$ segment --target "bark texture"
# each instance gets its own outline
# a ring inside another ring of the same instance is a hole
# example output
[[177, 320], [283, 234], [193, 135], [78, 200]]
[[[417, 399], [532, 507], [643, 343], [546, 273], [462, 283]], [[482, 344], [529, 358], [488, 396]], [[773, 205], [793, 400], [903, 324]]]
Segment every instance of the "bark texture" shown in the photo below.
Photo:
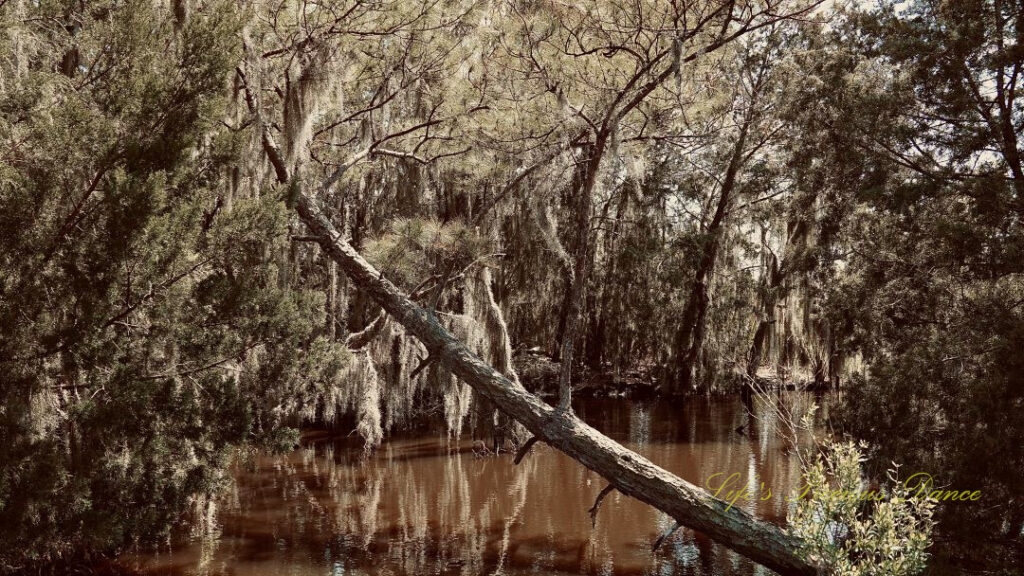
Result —
[[398, 322], [418, 338], [450, 370], [501, 410], [522, 424], [539, 439], [560, 450], [605, 478], [618, 490], [662, 510], [683, 525], [702, 532], [718, 542], [759, 563], [784, 575], [818, 575], [818, 569], [799, 556], [799, 540], [777, 527], [759, 520], [737, 508], [727, 509], [729, 505], [608, 438], [567, 411], [555, 409], [485, 363], [446, 330], [432, 313], [418, 306], [361, 257], [344, 239], [308, 196], [300, 191], [296, 195], [296, 207], [301, 217], [325, 251], [357, 286], [375, 300]]

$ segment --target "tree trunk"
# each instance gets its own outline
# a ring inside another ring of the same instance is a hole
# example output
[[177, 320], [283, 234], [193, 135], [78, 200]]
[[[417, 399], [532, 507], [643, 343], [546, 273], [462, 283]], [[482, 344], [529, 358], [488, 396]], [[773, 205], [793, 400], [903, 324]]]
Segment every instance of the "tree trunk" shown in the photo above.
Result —
[[709, 298], [707, 294], [706, 276], [698, 270], [698, 276], [694, 281], [689, 294], [679, 330], [676, 337], [676, 359], [675, 392], [680, 393], [686, 393], [696, 390], [699, 377], [697, 371], [700, 354], [702, 348], [703, 332]]
[[[617, 297], [619, 289], [613, 289], [611, 284], [617, 280], [618, 261], [620, 257], [618, 253], [618, 242], [621, 235], [622, 223], [630, 195], [630, 188], [636, 184], [628, 181], [619, 193], [614, 220], [612, 220], [611, 229], [605, 238], [604, 252], [607, 256], [602, 275], [603, 279], [598, 282], [600, 293], [591, 300], [595, 303], [591, 306], [591, 325], [587, 333], [586, 353], [588, 366], [596, 372], [604, 370], [604, 366], [609, 357], [616, 361], [615, 372], [618, 373], [618, 358], [614, 347], [609, 352], [609, 343], [613, 346], [617, 343], [617, 339], [610, 339], [608, 335], [613, 297]], [[604, 206], [603, 216], [606, 218], [611, 199]]]
[[568, 411], [556, 410], [482, 361], [442, 327], [434, 315], [413, 303], [355, 251], [302, 192], [297, 194], [297, 210], [322, 247], [358, 287], [379, 303], [392, 317], [418, 338], [450, 370], [501, 410], [521, 423], [539, 439], [558, 449], [605, 478], [621, 492], [662, 510], [683, 525], [702, 532], [716, 541], [757, 562], [784, 575], [818, 575], [820, 570], [801, 557], [799, 540], [777, 527], [759, 520], [736, 508], [729, 509], [727, 504], [632, 452], [593, 429]]
[[585, 166], [585, 172], [576, 190], [575, 223], [575, 243], [572, 259], [572, 272], [569, 276], [564, 314], [565, 318], [559, 355], [560, 364], [559, 383], [559, 410], [571, 411], [572, 374], [575, 342], [580, 328], [580, 319], [583, 313], [589, 269], [590, 251], [590, 224], [592, 205], [592, 196], [606, 142], [607, 134], [599, 133], [590, 152], [590, 156]]
[[329, 282], [327, 298], [327, 309], [328, 335], [331, 340], [337, 339], [337, 325], [338, 305], [337, 300], [338, 286], [337, 263], [332, 260], [329, 264]]
[[721, 191], [714, 215], [707, 228], [705, 241], [676, 341], [676, 392], [688, 392], [696, 388], [699, 377], [698, 370], [702, 354], [707, 314], [709, 305], [708, 284], [711, 280], [717, 258], [721, 238], [729, 205], [735, 188], [737, 176], [743, 160], [743, 155], [750, 122], [749, 117], [741, 129], [727, 168], [721, 187]]
[[[792, 272], [807, 271], [807, 253], [810, 248], [808, 244], [814, 218], [813, 212], [817, 197], [817, 192], [813, 190], [794, 199], [793, 207], [786, 228], [786, 238], [781, 262], [767, 247], [764, 250], [770, 254], [765, 260], [761, 306], [761, 315], [748, 356], [747, 374], [751, 379], [755, 378], [763, 360], [765, 343], [770, 341], [776, 319], [776, 305], [789, 296], [789, 279]], [[764, 235], [763, 231], [762, 243], [767, 246]], [[787, 334], [784, 342], [790, 341]]]
[[761, 308], [761, 317], [755, 333], [749, 354], [746, 372], [751, 379], [755, 379], [762, 362], [762, 358], [764, 354], [764, 345], [775, 318], [775, 309], [780, 285], [785, 275], [785, 271], [780, 269], [774, 256], [768, 256], [764, 272], [767, 276], [762, 297]]

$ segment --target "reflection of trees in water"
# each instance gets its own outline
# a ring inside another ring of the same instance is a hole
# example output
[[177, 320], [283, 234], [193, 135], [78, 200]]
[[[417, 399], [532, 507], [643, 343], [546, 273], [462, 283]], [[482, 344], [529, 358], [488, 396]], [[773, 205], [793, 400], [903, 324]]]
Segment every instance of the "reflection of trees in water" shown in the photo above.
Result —
[[[218, 545], [191, 548], [187, 559], [175, 564], [188, 567], [188, 574], [216, 575], [262, 573], [317, 574], [498, 574], [559, 573], [652, 575], [659, 574], [750, 576], [758, 572], [753, 564], [687, 529], [679, 529], [652, 555], [651, 544], [673, 522], [654, 509], [612, 490], [603, 501], [593, 525], [587, 511], [607, 482], [546, 445], [537, 445], [517, 467], [508, 456], [477, 458], [469, 445], [439, 435], [386, 442], [375, 454], [365, 457], [355, 438], [320, 443], [285, 456], [257, 458], [255, 470], [239, 468], [233, 495], [222, 503], [223, 538]], [[785, 516], [787, 494], [799, 484], [800, 468], [778, 437], [768, 432], [776, 412], [754, 402], [751, 417], [739, 401], [697, 400], [684, 406], [657, 404], [636, 405], [620, 400], [593, 403], [579, 412], [588, 422], [637, 447], [646, 457], [702, 486], [710, 474], [738, 472], [747, 481], [753, 474], [773, 488], [773, 500], [737, 504], [757, 515], [775, 520]], [[734, 431], [741, 422], [747, 425], [744, 436]]]
[[651, 432], [651, 416], [649, 406], [642, 404], [636, 404], [629, 412], [630, 417], [629, 436], [629, 442], [641, 446], [647, 445], [650, 440]]
[[[283, 498], [290, 498], [307, 488], [313, 497], [311, 508], [321, 507], [333, 510], [331, 530], [337, 540], [347, 544], [346, 554], [358, 552], [374, 557], [403, 573], [415, 574], [440, 570], [469, 574], [502, 570], [514, 545], [513, 528], [528, 500], [528, 487], [536, 469], [536, 462], [529, 459], [514, 467], [505, 459], [477, 459], [457, 450], [445, 457], [446, 446], [439, 442], [435, 444], [407, 446], [397, 449], [386, 445], [382, 454], [364, 461], [330, 466], [308, 463], [305, 468], [313, 474], [293, 473], [294, 468], [280, 466], [276, 469], [286, 474], [280, 485]], [[322, 494], [309, 485], [318, 483], [322, 474], [330, 489]]]
[[528, 479], [532, 477], [536, 467], [536, 459], [526, 459], [517, 464], [517, 472], [509, 492], [509, 496], [514, 502], [513, 511], [504, 521], [504, 527], [501, 537], [497, 565], [493, 571], [495, 575], [502, 573], [508, 554], [511, 542], [511, 527], [519, 518], [527, 502], [527, 492]]

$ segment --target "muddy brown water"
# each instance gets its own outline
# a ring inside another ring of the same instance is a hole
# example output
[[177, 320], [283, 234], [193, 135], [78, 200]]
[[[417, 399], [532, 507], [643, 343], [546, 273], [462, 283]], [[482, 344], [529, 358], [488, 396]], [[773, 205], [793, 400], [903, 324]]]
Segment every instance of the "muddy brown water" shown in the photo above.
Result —
[[[678, 530], [653, 554], [650, 545], [673, 523], [663, 513], [614, 491], [605, 499], [593, 525], [587, 512], [605, 483], [599, 476], [553, 449], [539, 443], [518, 467], [509, 454], [483, 457], [474, 454], [472, 440], [449, 441], [443, 433], [419, 433], [396, 436], [367, 458], [350, 436], [314, 435], [300, 449], [287, 455], [258, 457], [253, 466], [236, 472], [236, 485], [217, 513], [217, 536], [122, 556], [118, 565], [138, 575], [472, 575], [481, 574], [704, 575], [727, 576], [771, 573], [689, 529]], [[745, 485], [751, 477], [772, 491], [772, 498], [740, 501], [737, 505], [765, 520], [782, 524], [801, 482], [800, 465], [787, 440], [770, 432], [778, 413], [760, 398], [746, 405], [737, 397], [690, 400], [681, 405], [613, 399], [589, 399], [577, 403], [576, 413], [590, 424], [659, 465], [698, 485], [716, 484], [735, 472]], [[789, 392], [780, 401], [799, 409], [814, 398]], [[760, 496], [767, 493], [751, 483]]]

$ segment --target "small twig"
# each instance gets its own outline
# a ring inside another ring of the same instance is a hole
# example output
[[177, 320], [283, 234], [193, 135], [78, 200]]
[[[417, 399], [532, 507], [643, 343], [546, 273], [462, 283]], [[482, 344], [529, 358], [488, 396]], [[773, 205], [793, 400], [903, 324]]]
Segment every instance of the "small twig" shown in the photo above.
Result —
[[[409, 298], [414, 301], [422, 298], [437, 288], [434, 284], [442, 279], [442, 274], [435, 274], [425, 279], [410, 291]], [[489, 258], [497, 258], [506, 256], [506, 253], [493, 253], [484, 255], [472, 261], [457, 274], [448, 276], [444, 281], [445, 285], [449, 284], [457, 280], [464, 278], [466, 273], [474, 266]]]
[[532, 436], [518, 450], [514, 459], [514, 464], [518, 465], [526, 455], [533, 446], [540, 439], [536, 436]]
[[611, 483], [604, 487], [597, 496], [593, 505], [588, 511], [592, 521], [592, 527], [596, 525], [596, 517], [603, 499], [616, 488]]
[[672, 526], [660, 535], [654, 543], [651, 550], [652, 553], [656, 552], [660, 545], [677, 530], [682, 526], [677, 520]]
[[450, 276], [452, 265], [448, 264], [441, 275], [440, 280], [434, 289], [434, 292], [432, 296], [432, 303], [428, 311], [437, 311], [439, 305]]
[[188, 369], [182, 371], [140, 375], [140, 379], [147, 380], [153, 380], [184, 377], [211, 369], [216, 368], [233, 360], [241, 359], [247, 353], [258, 346], [263, 345], [264, 341], [258, 341], [244, 347], [244, 348], [237, 353], [209, 363], [199, 367]]

